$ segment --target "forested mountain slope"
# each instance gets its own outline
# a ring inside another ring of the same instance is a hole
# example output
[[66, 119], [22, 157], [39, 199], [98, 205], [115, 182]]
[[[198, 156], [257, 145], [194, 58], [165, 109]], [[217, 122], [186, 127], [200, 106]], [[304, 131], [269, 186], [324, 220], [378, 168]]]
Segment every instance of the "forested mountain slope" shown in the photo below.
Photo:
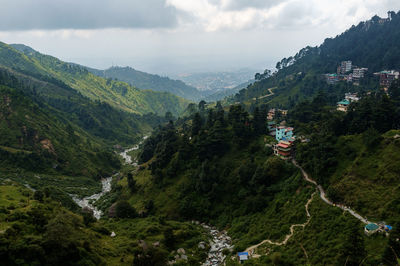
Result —
[[33, 50], [21, 45], [16, 45], [15, 49], [11, 46], [0, 42], [0, 55], [1, 65], [8, 67], [31, 76], [40, 77], [48, 77], [59, 80], [71, 87], [90, 99], [105, 102], [116, 108], [130, 112], [140, 114], [145, 114], [151, 112], [162, 115], [169, 111], [176, 115], [180, 113], [186, 106], [188, 102], [185, 100], [168, 93], [162, 92], [155, 92], [147, 90], [141, 90], [121, 81], [107, 80], [91, 73], [86, 69], [75, 64], [67, 63], [61, 61], [54, 57], [42, 54]]
[[248, 101], [255, 97], [259, 97], [267, 94], [269, 88], [275, 88], [276, 96], [267, 99], [275, 106], [281, 105], [292, 108], [294, 104], [304, 99], [309, 99], [316, 95], [319, 88], [323, 89], [327, 91], [333, 87], [325, 84], [321, 75], [325, 73], [336, 73], [337, 68], [341, 61], [350, 60], [357, 66], [368, 68], [370, 74], [378, 71], [394, 69], [400, 69], [400, 13], [390, 12], [390, 19], [382, 19], [376, 16], [370, 20], [365, 22], [361, 22], [334, 38], [328, 38], [319, 47], [307, 47], [302, 49], [294, 56], [282, 59], [276, 66], [277, 72], [270, 77], [255, 83], [246, 89], [241, 91], [234, 97], [234, 101]]
[[197, 101], [201, 99], [203, 95], [200, 91], [193, 87], [188, 85], [183, 82], [179, 80], [173, 80], [167, 77], [163, 77], [136, 70], [130, 67], [112, 67], [104, 70], [100, 70], [89, 68], [87, 68], [90, 72], [98, 76], [108, 79], [116, 79], [128, 83], [137, 88], [164, 92], [168, 92], [186, 99]]

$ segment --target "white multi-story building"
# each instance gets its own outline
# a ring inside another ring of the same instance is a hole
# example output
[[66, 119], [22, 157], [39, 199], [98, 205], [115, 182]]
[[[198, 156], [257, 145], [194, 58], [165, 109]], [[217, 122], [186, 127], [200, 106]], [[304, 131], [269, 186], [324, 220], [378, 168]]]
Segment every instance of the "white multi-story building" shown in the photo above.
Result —
[[368, 70], [368, 68], [355, 68], [353, 71], [353, 77], [359, 78], [363, 78], [365, 75], [365, 74]]
[[352, 61], [342, 61], [340, 67], [340, 74], [345, 74], [350, 71], [351, 71], [352, 67]]

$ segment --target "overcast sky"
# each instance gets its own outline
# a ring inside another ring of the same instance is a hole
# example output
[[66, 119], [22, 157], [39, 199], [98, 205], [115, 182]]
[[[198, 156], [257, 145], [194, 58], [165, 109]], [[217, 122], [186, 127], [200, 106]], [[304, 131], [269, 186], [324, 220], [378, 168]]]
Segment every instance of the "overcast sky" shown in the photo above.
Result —
[[294, 54], [306, 45], [319, 45], [326, 37], [333, 37], [351, 26], [376, 15], [387, 17], [386, 11], [400, 11], [400, 0], [0, 0], [0, 41], [8, 43], [23, 43], [41, 52], [66, 60], [98, 68], [106, 68], [112, 65], [131, 66], [137, 69], [160, 74], [186, 73], [197, 71], [219, 71], [243, 68], [252, 68], [260, 70], [273, 67], [278, 60]]

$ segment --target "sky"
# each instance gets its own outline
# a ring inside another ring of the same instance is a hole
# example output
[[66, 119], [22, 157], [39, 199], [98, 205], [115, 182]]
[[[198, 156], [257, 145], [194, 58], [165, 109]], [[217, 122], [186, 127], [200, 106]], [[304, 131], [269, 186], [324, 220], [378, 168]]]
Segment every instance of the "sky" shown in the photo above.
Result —
[[400, 0], [55, 0], [0, 0], [0, 41], [8, 43], [23, 43], [42, 53], [53, 55], [63, 60], [101, 69], [107, 68], [113, 65], [130, 66], [143, 71], [165, 75], [172, 75], [196, 72], [221, 71], [230, 71], [246, 68], [262, 71], [266, 68], [273, 68], [280, 59], [293, 55], [302, 48], [308, 45], [315, 46], [321, 44], [325, 38], [334, 37], [353, 25], [377, 15], [386, 18], [388, 10], [400, 11]]

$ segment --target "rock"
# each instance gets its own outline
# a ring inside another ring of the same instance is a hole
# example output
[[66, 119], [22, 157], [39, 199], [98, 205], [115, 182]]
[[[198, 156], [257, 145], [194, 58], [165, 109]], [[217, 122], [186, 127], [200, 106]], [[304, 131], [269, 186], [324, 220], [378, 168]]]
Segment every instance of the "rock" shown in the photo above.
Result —
[[116, 235], [114, 231], [113, 231], [110, 236], [113, 237], [117, 236]]
[[201, 242], [198, 244], [198, 248], [203, 249], [207, 248], [206, 247], [206, 243], [205, 242]]
[[181, 254], [181, 259], [184, 260], [188, 260], [188, 257], [187, 256], [183, 254], [182, 256]]
[[154, 242], [153, 245], [155, 247], [159, 247], [160, 246], [160, 242], [158, 241], [156, 242]]
[[178, 254], [185, 254], [185, 250], [183, 248], [179, 248], [177, 251]]

